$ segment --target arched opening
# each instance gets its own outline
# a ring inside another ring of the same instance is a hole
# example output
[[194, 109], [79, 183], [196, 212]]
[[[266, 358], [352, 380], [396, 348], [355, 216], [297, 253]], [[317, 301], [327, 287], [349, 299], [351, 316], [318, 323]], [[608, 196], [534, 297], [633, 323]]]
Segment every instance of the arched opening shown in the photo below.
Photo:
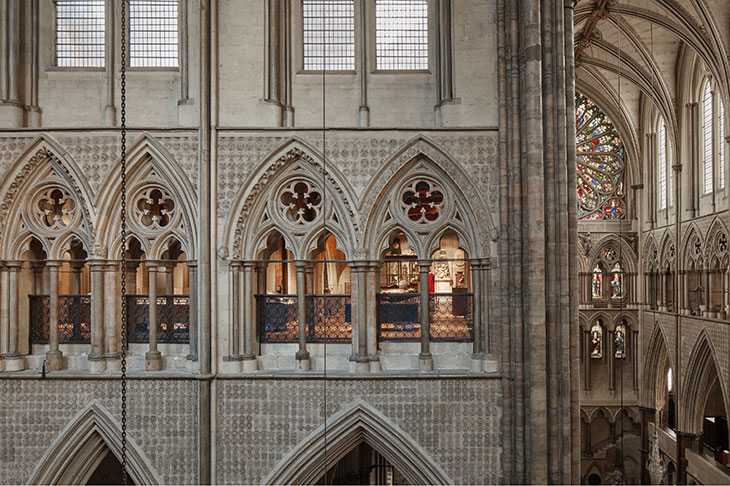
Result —
[[[106, 454], [88, 479], [85, 484], [90, 485], [114, 485], [122, 483], [122, 465], [118, 458], [108, 449]], [[135, 484], [132, 478], [128, 477], [127, 478], [126, 484], [132, 485]]]
[[391, 485], [408, 484], [404, 476], [381, 454], [366, 442], [362, 442], [353, 448], [326, 472], [315, 484], [327, 484], [336, 485], [340, 484], [379, 485]]
[[718, 377], [716, 377], [713, 382], [708, 393], [704, 408], [703, 415], [702, 447], [704, 453], [715, 458], [716, 461], [724, 464], [728, 460], [724, 458], [728, 453], [728, 422], [725, 410], [725, 405]]
[[420, 282], [417, 252], [409, 240], [408, 236], [402, 231], [394, 231], [388, 239], [388, 248], [383, 252], [380, 273], [380, 281], [378, 298], [379, 310], [379, 341], [397, 341], [416, 340], [420, 339]]

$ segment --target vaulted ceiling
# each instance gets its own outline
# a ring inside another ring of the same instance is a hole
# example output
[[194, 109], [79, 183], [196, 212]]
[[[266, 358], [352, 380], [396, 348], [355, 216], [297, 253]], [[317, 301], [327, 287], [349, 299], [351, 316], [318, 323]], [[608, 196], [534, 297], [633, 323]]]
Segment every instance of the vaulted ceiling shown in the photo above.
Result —
[[579, 0], [575, 8], [574, 21], [576, 65], [576, 88], [598, 103], [617, 124], [630, 152], [638, 150], [640, 135], [642, 107], [651, 103], [665, 119], [671, 132], [678, 133], [677, 128], [679, 91], [683, 85], [683, 77], [687, 77], [680, 67], [683, 56], [697, 55], [721, 87], [722, 95], [727, 102], [730, 83], [730, 69], [728, 65], [728, 42], [730, 34], [730, 3], [726, 0]]

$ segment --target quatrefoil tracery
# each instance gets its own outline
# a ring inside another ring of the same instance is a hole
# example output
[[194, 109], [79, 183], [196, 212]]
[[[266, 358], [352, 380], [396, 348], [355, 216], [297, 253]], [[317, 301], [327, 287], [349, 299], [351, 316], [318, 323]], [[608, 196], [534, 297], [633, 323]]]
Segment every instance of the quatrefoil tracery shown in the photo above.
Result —
[[401, 197], [402, 207], [406, 215], [409, 220], [418, 224], [426, 224], [431, 223], [439, 219], [444, 207], [445, 200], [443, 191], [433, 182], [424, 180], [419, 180], [408, 185], [403, 192]]
[[71, 225], [75, 215], [76, 209], [76, 202], [62, 189], [58, 187], [51, 187], [43, 190], [36, 199], [35, 210], [37, 219], [41, 225], [47, 228], [56, 229], [66, 228]]
[[147, 229], [163, 229], [169, 225], [174, 214], [175, 208], [175, 203], [172, 197], [165, 190], [155, 187], [151, 187], [142, 191], [136, 199], [135, 208], [135, 215], [137, 222]]
[[283, 216], [288, 222], [300, 225], [310, 223], [316, 220], [321, 213], [323, 200], [318, 188], [306, 181], [302, 180], [296, 180], [281, 189], [279, 200], [281, 204], [280, 208]]

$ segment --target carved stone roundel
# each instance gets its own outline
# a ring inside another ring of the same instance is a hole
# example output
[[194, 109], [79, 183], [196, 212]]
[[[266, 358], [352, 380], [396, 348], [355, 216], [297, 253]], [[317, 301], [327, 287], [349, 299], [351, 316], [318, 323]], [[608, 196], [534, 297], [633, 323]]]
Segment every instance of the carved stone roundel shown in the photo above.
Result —
[[402, 206], [408, 219], [413, 222], [419, 224], [426, 224], [431, 223], [439, 219], [443, 210], [445, 200], [443, 191], [435, 185], [432, 181], [418, 180], [406, 187], [402, 194]]
[[175, 203], [172, 197], [163, 189], [156, 187], [151, 187], [144, 190], [139, 194], [134, 203], [134, 212], [135, 218], [139, 224], [148, 229], [162, 229], [168, 226], [175, 212]]
[[76, 214], [77, 206], [76, 202], [60, 187], [51, 187], [42, 190], [35, 199], [34, 210], [37, 221], [44, 227], [52, 229], [61, 229], [69, 227], [72, 223]]
[[315, 221], [321, 212], [322, 208], [323, 198], [317, 187], [304, 180], [295, 180], [281, 189], [279, 197], [280, 207], [281, 213], [285, 220], [291, 223], [302, 225]]

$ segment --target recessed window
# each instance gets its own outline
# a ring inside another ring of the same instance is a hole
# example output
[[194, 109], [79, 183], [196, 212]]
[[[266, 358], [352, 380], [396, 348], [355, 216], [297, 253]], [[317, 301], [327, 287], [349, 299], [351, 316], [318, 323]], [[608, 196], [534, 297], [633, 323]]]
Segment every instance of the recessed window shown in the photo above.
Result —
[[659, 209], [665, 209], [667, 206], [667, 158], [666, 135], [666, 126], [663, 120], [659, 125], [658, 144], [659, 172]]
[[355, 69], [354, 19], [354, 0], [303, 0], [302, 6], [303, 22], [303, 57], [305, 70], [327, 70], [334, 71]]
[[62, 67], [105, 67], [105, 11], [104, 0], [56, 0], [56, 65]]
[[718, 110], [719, 142], [719, 188], [724, 190], [725, 184], [725, 149], [726, 139], [724, 113], [724, 104], [722, 100], [719, 100], [718, 105]]
[[129, 59], [131, 67], [178, 67], [178, 0], [131, 0], [129, 6]]
[[702, 105], [703, 107], [703, 143], [704, 193], [711, 193], [713, 190], [713, 152], [712, 148], [713, 144], [712, 109], [712, 94], [710, 84], [708, 81], [704, 88]]
[[376, 0], [376, 69], [381, 70], [423, 70], [428, 69], [428, 5], [427, 0]]

